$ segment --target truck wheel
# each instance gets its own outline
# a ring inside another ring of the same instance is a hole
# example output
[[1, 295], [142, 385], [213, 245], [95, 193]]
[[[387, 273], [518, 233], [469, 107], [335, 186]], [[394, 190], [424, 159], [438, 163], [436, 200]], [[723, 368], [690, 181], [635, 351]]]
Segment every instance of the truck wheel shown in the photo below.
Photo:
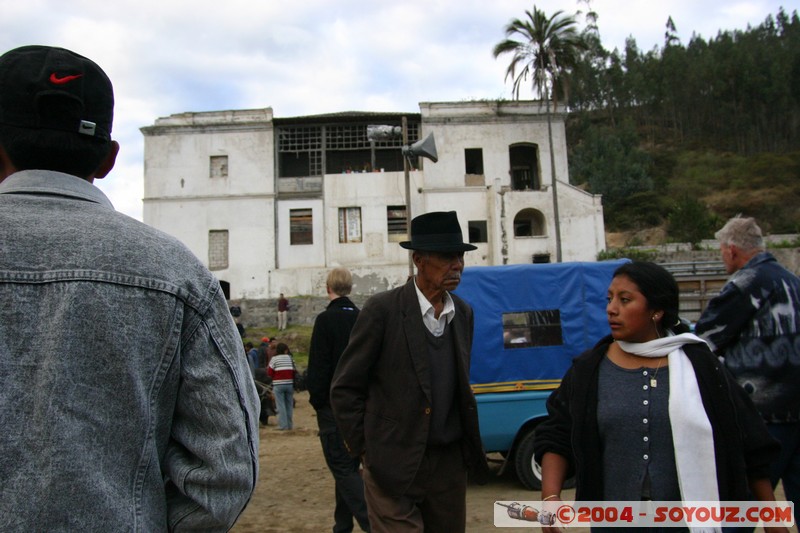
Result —
[[[537, 491], [541, 490], [542, 477], [540, 465], [534, 460], [534, 440], [535, 430], [527, 433], [523, 438], [517, 447], [515, 454], [515, 464], [517, 477], [527, 489]], [[574, 477], [565, 481], [563, 485], [563, 489], [573, 488], [575, 484]]]
[[541, 490], [541, 469], [534, 459], [534, 439], [535, 431], [529, 431], [523, 438], [516, 449], [515, 456], [515, 464], [517, 477], [527, 489], [536, 491]]

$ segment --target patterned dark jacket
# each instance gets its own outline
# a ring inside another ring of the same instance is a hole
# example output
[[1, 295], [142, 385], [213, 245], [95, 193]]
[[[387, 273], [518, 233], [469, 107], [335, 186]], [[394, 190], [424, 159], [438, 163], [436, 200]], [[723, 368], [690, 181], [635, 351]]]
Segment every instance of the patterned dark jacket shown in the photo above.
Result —
[[708, 341], [714, 351], [724, 359], [727, 367], [747, 392], [766, 421], [772, 423], [800, 421], [800, 279], [780, 265], [770, 253], [762, 252], [754, 257], [732, 276], [719, 295], [712, 300], [696, 325], [695, 332]]

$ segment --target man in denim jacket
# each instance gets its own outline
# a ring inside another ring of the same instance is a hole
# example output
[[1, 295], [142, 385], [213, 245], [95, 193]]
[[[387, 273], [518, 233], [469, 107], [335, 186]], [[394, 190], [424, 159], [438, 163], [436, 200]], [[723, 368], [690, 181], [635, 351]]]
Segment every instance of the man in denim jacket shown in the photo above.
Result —
[[64, 49], [34, 46], [15, 49], [0, 57], [0, 302], [0, 511], [0, 531], [225, 531], [231, 527], [249, 500], [258, 475], [258, 401], [243, 349], [218, 281], [180, 242], [117, 212], [92, 180], [105, 177], [113, 166], [119, 146], [111, 138], [113, 91], [110, 81], [96, 63]]

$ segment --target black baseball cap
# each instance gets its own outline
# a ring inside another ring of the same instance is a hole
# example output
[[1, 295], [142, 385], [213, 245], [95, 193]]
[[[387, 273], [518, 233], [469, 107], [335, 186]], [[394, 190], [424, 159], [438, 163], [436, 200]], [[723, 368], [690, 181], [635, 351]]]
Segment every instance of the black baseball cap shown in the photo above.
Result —
[[16, 48], [0, 56], [0, 124], [29, 129], [45, 129], [72, 132], [106, 141], [111, 139], [114, 99], [111, 81], [102, 69], [91, 60], [66, 49], [54, 47], [33, 45]]

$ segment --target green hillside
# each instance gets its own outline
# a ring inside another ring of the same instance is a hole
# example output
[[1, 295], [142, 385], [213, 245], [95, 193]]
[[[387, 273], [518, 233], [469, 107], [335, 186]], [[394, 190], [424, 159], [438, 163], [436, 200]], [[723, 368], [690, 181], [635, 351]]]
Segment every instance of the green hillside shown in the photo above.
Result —
[[665, 227], [668, 240], [694, 243], [709, 237], [729, 217], [740, 213], [756, 217], [767, 233], [800, 233], [800, 21], [796, 11], [789, 14], [782, 9], [761, 24], [745, 30], [720, 31], [712, 40], [693, 37], [687, 45], [677, 40], [673, 19], [667, 21], [664, 46], [643, 53], [630, 38], [624, 50], [606, 51], [601, 44], [602, 16], [592, 12], [595, 23], [582, 32], [589, 45], [568, 75], [570, 113], [567, 124], [571, 183], [603, 196], [606, 226], [608, 231], [627, 231], [659, 226]]

